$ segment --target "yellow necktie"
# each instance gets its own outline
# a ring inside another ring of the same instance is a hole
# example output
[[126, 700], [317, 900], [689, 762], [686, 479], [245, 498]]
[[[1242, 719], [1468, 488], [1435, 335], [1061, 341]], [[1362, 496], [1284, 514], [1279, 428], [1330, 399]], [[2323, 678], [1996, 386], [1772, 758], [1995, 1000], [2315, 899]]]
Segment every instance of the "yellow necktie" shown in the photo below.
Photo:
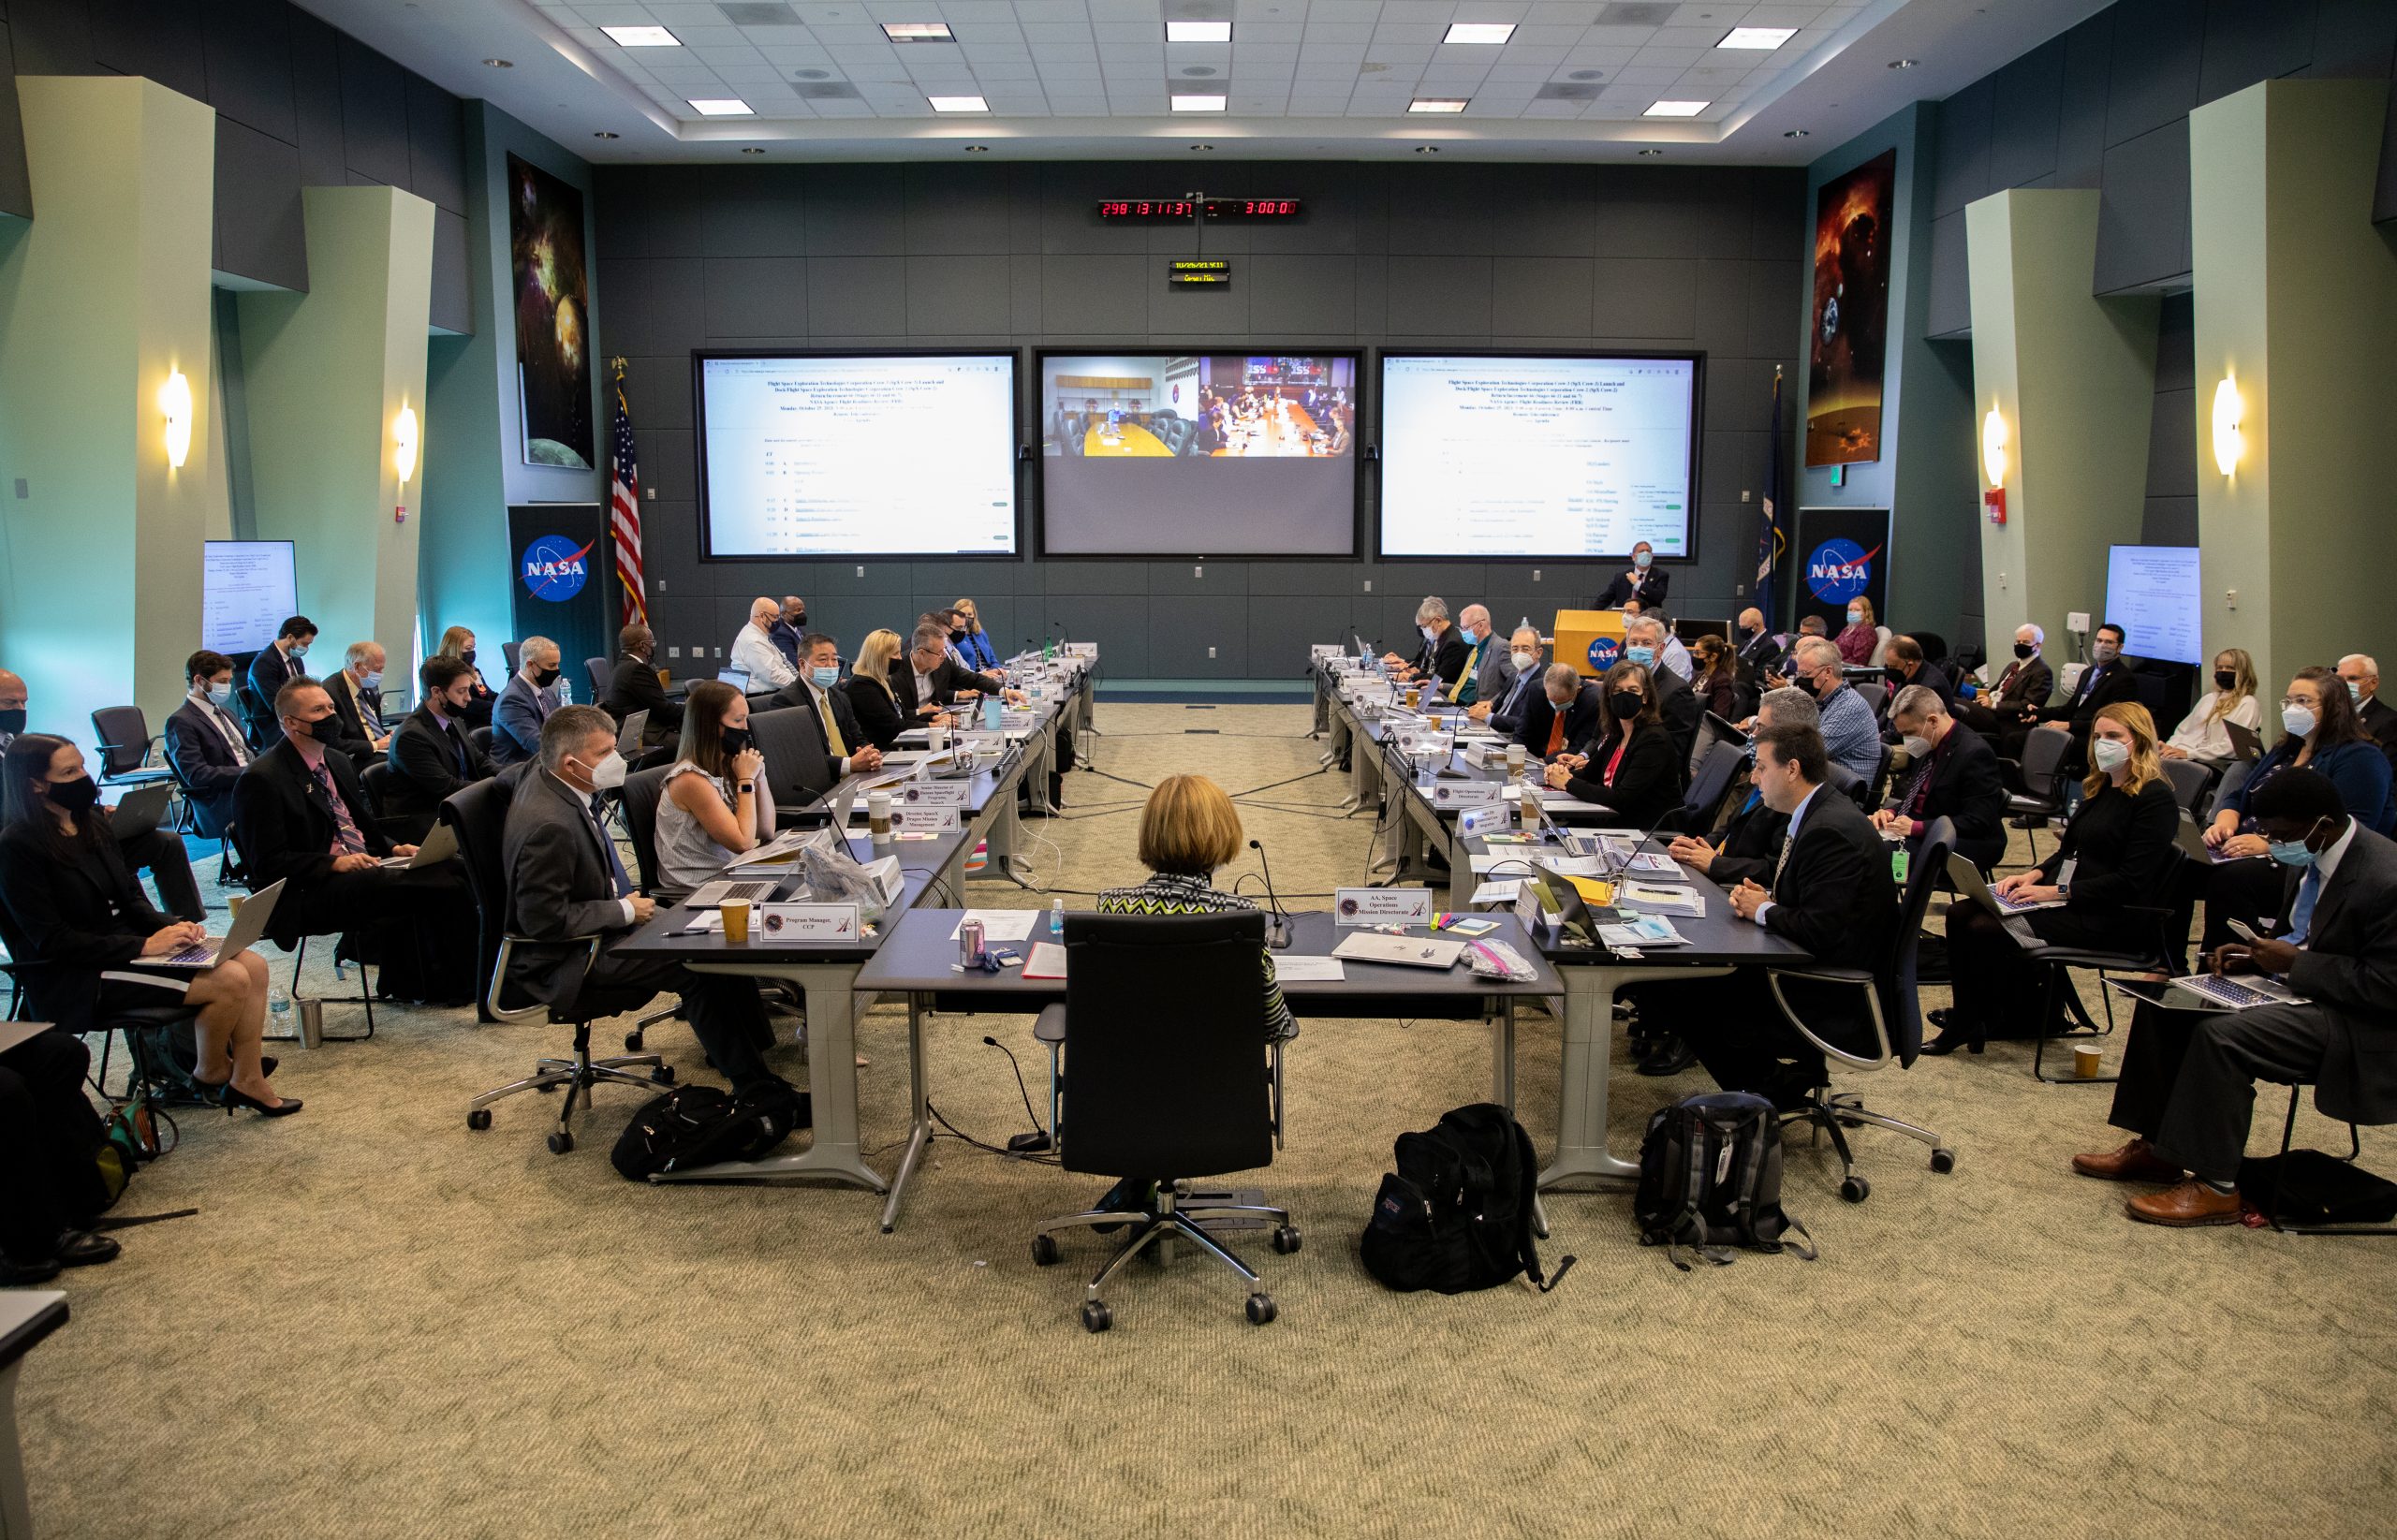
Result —
[[819, 694], [817, 697], [819, 714], [828, 739], [829, 751], [834, 758], [846, 758], [848, 753], [839, 729], [829, 694]]
[[1480, 644], [1477, 642], [1469, 651], [1468, 657], [1457, 680], [1448, 690], [1446, 698], [1452, 702], [1459, 700], [1467, 681], [1474, 678]]

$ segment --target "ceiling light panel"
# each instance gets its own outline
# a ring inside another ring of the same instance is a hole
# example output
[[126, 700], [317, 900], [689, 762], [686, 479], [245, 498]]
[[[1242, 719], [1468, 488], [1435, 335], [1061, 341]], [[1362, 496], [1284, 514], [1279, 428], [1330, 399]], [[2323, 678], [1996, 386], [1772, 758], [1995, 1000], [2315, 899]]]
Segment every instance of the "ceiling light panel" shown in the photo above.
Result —
[[949, 42], [954, 40], [950, 28], [946, 22], [884, 22], [880, 28], [891, 43], [899, 44], [928, 42]]
[[1447, 44], [1500, 45], [1508, 41], [1515, 30], [1515, 22], [1460, 22], [1449, 25], [1441, 40]]
[[1668, 118], [1695, 118], [1713, 104], [1709, 101], [1672, 100], [1656, 100], [1645, 110], [1643, 116]]
[[627, 26], [606, 26], [599, 29], [621, 48], [669, 48], [682, 46], [681, 41], [669, 28], [654, 25], [631, 25]]
[[746, 101], [737, 98], [695, 98], [688, 101], [688, 105], [701, 115], [707, 117], [740, 116], [754, 115], [754, 110]]
[[988, 102], [982, 95], [933, 95], [926, 98], [935, 112], [949, 113], [988, 112]]
[[1226, 21], [1169, 21], [1166, 22], [1167, 41], [1170, 43], [1229, 43], [1232, 39], [1232, 22]]
[[1171, 109], [1177, 112], [1219, 112], [1226, 110], [1227, 97], [1222, 94], [1174, 94], [1171, 97]]
[[1714, 45], [1717, 49], [1769, 51], [1778, 49], [1797, 34], [1797, 28], [1742, 26], [1732, 28]]

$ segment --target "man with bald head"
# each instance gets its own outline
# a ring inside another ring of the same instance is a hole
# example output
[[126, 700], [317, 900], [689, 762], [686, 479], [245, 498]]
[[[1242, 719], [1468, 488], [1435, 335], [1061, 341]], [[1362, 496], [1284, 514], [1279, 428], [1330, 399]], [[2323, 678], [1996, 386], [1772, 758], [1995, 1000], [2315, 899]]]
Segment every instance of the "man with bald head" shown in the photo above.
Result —
[[753, 600], [747, 623], [741, 629], [731, 646], [727, 667], [747, 674], [749, 694], [776, 691], [797, 680], [797, 665], [779, 649], [772, 633], [783, 622], [784, 609], [770, 597], [760, 596]]
[[[2397, 767], [2397, 711], [2378, 697], [2379, 676], [2376, 660], [2368, 654], [2351, 653], [2340, 659], [2336, 668], [2356, 705], [2362, 725], [2388, 755], [2393, 767]], [[5, 684], [0, 684], [0, 695], [5, 695]]]
[[28, 690], [22, 677], [0, 667], [0, 752], [4, 752], [19, 734], [25, 730], [28, 702]]

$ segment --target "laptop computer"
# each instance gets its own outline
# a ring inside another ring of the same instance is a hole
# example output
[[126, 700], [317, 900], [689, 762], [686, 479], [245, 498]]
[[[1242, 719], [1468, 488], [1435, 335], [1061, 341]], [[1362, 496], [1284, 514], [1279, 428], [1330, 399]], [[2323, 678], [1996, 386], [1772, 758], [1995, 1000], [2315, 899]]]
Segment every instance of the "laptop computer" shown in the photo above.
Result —
[[176, 786], [172, 781], [161, 780], [134, 786], [128, 789], [110, 812], [109, 826], [119, 842], [145, 837], [157, 829], [171, 801]]
[[1332, 949], [1331, 956], [1349, 961], [1446, 970], [1453, 965], [1464, 949], [1465, 943], [1454, 940], [1355, 931], [1344, 939]]
[[263, 936], [285, 885], [279, 880], [245, 899], [224, 937], [207, 938], [165, 956], [140, 960], [147, 965], [201, 971], [216, 967], [224, 959], [257, 944]]
[[2261, 738], [2257, 732], [2237, 722], [2225, 720], [2222, 724], [2232, 745], [2235, 757], [2242, 762], [2252, 762], [2260, 757], [2263, 751]]
[[618, 753], [630, 759], [640, 752], [649, 712], [646, 708], [629, 713], [621, 725], [616, 745]]
[[2166, 1009], [2213, 1014], [2269, 1005], [2306, 1004], [2307, 1000], [2276, 979], [2258, 975], [2218, 976], [2209, 974], [2179, 975], [2162, 982], [2140, 979], [2106, 979], [2106, 988]]
[[748, 690], [750, 676], [746, 670], [728, 667], [719, 670], [716, 676], [718, 682], [725, 682], [745, 695]]

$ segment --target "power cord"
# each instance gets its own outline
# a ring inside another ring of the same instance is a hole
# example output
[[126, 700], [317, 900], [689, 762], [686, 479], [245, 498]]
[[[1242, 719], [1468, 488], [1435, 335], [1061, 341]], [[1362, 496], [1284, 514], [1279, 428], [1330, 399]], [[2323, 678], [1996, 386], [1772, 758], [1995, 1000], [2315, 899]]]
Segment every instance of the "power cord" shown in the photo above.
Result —
[[1029, 1096], [1028, 1090], [1016, 1057], [1008, 1048], [993, 1036], [986, 1034], [981, 1041], [987, 1046], [996, 1048], [1007, 1057], [1015, 1075], [1032, 1129], [1029, 1133], [1010, 1137], [1007, 1147], [1012, 1153], [1030, 1153], [1048, 1151], [1052, 1145], [1052, 1136], [1041, 1126], [1038, 1115]]

